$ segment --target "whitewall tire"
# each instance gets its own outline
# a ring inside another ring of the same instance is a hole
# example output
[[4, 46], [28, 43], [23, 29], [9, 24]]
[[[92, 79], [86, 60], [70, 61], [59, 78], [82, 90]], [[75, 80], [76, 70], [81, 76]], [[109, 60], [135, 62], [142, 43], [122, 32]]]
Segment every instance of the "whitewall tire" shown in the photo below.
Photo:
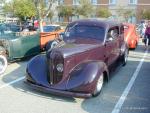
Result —
[[100, 93], [102, 89], [104, 82], [104, 77], [103, 72], [98, 79], [97, 82], [94, 93], [93, 92], [93, 96], [98, 96]]
[[8, 63], [6, 57], [4, 55], [0, 55], [0, 75], [4, 73], [7, 67]]

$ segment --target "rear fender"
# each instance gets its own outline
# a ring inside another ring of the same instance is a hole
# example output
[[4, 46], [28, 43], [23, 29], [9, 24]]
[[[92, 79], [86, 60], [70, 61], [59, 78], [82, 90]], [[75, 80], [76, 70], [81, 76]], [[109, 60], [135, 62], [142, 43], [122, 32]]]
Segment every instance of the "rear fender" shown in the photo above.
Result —
[[91, 93], [95, 88], [95, 86], [99, 77], [102, 73], [106, 72], [108, 76], [108, 71], [107, 67], [105, 63], [101, 61], [90, 61], [85, 63], [84, 63], [77, 66], [75, 68], [70, 74], [70, 77], [67, 84], [67, 90], [75, 91], [86, 92]]
[[129, 50], [129, 47], [127, 43], [124, 43], [121, 47], [120, 52], [120, 56], [123, 56], [126, 50]]

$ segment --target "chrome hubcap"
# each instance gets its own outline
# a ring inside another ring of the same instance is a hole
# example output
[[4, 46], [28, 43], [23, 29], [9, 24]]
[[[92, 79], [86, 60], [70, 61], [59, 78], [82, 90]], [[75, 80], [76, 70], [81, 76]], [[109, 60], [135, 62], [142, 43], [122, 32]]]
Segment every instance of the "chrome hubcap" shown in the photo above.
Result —
[[7, 67], [7, 60], [5, 56], [1, 55], [0, 56], [0, 74], [2, 74], [5, 70]]
[[100, 76], [97, 82], [97, 89], [98, 93], [102, 88], [103, 84], [103, 74], [101, 75]]
[[1, 57], [0, 60], [0, 73], [2, 71], [5, 65], [5, 63], [3, 59]]
[[54, 48], [58, 43], [55, 41], [54, 41], [51, 46], [51, 48]]
[[128, 55], [128, 51], [126, 50], [125, 52], [124, 61], [127, 62]]

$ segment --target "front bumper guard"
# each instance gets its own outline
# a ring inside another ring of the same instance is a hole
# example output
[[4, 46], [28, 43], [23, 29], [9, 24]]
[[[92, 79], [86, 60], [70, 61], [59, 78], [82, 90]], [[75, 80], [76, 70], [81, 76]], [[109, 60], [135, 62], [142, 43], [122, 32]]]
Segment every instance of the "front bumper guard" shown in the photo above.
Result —
[[36, 90], [37, 90], [47, 93], [51, 94], [64, 96], [68, 97], [72, 97], [85, 98], [89, 98], [93, 95], [89, 93], [79, 93], [75, 92], [65, 91], [55, 89], [49, 88], [35, 84], [30, 82], [26, 80], [23, 82], [25, 83], [31, 87], [32, 88]]

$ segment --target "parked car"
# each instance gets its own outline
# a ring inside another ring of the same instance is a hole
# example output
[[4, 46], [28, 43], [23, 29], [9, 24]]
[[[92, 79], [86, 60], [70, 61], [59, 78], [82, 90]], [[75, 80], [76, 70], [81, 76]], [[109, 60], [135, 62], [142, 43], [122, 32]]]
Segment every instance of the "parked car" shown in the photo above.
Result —
[[139, 36], [136, 31], [136, 26], [134, 24], [124, 23], [124, 37], [129, 47], [129, 48], [134, 49], [137, 47], [139, 39]]
[[39, 33], [35, 31], [30, 31], [32, 32], [20, 32], [2, 33], [0, 36], [0, 69], [0, 74], [2, 74], [5, 70], [7, 66], [7, 59], [8, 61], [9, 62], [14, 61], [14, 60], [30, 56], [35, 55], [39, 53], [44, 50], [45, 50], [45, 46], [47, 45], [48, 41], [53, 40], [57, 37], [60, 32], [61, 31], [47, 32], [49, 33], [45, 32], [39, 34]]
[[53, 39], [57, 38], [60, 33], [64, 32], [64, 28], [63, 30], [60, 25], [47, 25], [43, 27], [43, 32], [40, 33], [40, 38], [41, 36], [40, 40], [41, 44], [40, 44], [42, 49], [45, 49], [45, 45], [47, 45], [47, 42], [50, 41], [55, 40]]
[[85, 97], [97, 96], [100, 92], [102, 88], [105, 81], [109, 79], [110, 75], [109, 75], [112, 70], [116, 68], [117, 64], [125, 65], [127, 61], [128, 52], [128, 48], [126, 43], [124, 40], [124, 26], [120, 23], [113, 22], [107, 21], [102, 21], [90, 19], [88, 20], [80, 20], [70, 23], [67, 27], [65, 31], [63, 36], [63, 40], [59, 41], [54, 41], [57, 43], [52, 50], [52, 48], [48, 50], [46, 55], [39, 55], [32, 58], [29, 62], [26, 69], [26, 78], [25, 83], [26, 83], [33, 88], [39, 90], [57, 95], [61, 95], [79, 97]]
[[51, 25], [47, 25], [43, 26], [43, 32], [51, 32], [58, 31], [62, 29], [60, 25], [50, 24]]

